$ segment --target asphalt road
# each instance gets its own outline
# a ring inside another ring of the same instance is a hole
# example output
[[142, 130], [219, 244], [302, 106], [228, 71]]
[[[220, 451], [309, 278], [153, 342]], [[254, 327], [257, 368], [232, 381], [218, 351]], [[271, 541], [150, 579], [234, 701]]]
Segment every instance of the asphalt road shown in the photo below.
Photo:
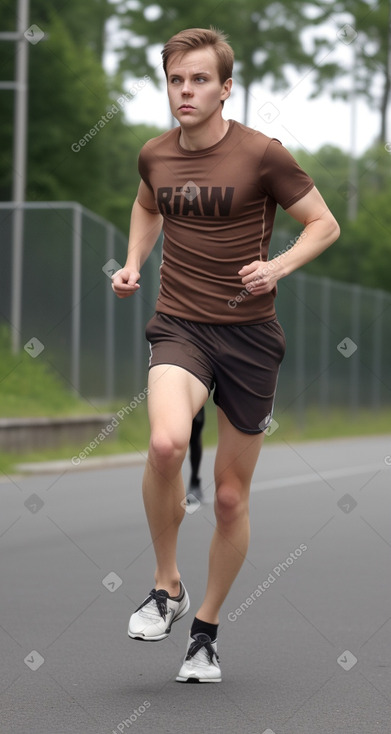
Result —
[[[391, 436], [290, 445], [265, 445], [254, 476], [251, 504], [252, 536], [248, 556], [222, 610], [218, 646], [224, 682], [214, 685], [188, 685], [174, 682], [186, 647], [191, 613], [174, 625], [168, 640], [149, 644], [127, 639], [127, 618], [153, 585], [154, 562], [140, 492], [143, 465], [6, 479], [0, 485], [2, 511], [0, 521], [1, 607], [0, 634], [1, 658], [0, 694], [1, 734], [107, 734], [132, 731], [145, 734], [168, 732], [246, 734], [385, 734], [391, 733], [391, 639], [390, 570], [391, 548], [390, 514]], [[204, 591], [208, 549], [214, 523], [212, 500], [213, 451], [204, 453], [202, 472], [208, 502], [185, 516], [181, 530], [179, 554], [181, 572], [195, 612]]]

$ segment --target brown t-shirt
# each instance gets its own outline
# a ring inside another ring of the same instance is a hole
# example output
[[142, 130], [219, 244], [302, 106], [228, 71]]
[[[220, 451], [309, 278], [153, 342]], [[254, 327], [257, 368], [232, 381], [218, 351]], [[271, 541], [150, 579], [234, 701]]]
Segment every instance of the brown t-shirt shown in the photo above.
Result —
[[175, 128], [147, 142], [142, 148], [139, 158], [139, 172], [148, 189], [148, 195], [139, 196], [140, 204], [152, 212], [160, 212], [164, 219], [163, 227], [164, 237], [160, 289], [156, 306], [157, 311], [193, 321], [215, 323], [261, 323], [275, 318], [274, 299], [277, 291], [255, 297], [246, 291], [238, 274], [241, 267], [255, 260], [266, 261], [277, 204], [286, 209], [298, 201], [313, 188], [314, 183], [279, 141], [230, 119], [228, 132], [218, 143], [206, 149], [192, 151], [182, 148], [179, 143], [180, 128]]

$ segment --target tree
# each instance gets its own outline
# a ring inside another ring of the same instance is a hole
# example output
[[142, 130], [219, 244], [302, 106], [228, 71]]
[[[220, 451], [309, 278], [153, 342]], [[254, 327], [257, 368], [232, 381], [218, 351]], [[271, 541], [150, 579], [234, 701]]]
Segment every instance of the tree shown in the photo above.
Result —
[[[363, 97], [371, 107], [378, 108], [380, 115], [380, 126], [378, 141], [387, 142], [387, 114], [389, 107], [391, 88], [391, 4], [389, 0], [377, 3], [376, 0], [323, 0], [322, 19], [331, 21], [335, 26], [336, 35], [333, 39], [317, 38], [317, 48], [332, 52], [337, 46], [336, 40], [352, 49], [350, 60], [319, 66], [315, 71], [315, 83], [318, 93], [327, 88], [333, 98], [349, 99], [353, 94]], [[342, 85], [336, 86], [336, 79], [344, 81], [349, 78], [348, 89]]]
[[[83, 161], [71, 151], [71, 144], [85, 134], [104, 112], [111, 102], [107, 80], [98, 56], [99, 46], [100, 26], [92, 14], [89, 22], [75, 0], [71, 0], [66, 5], [58, 0], [32, 0], [30, 10], [30, 21], [39, 26], [46, 34], [46, 39], [29, 47], [28, 139], [27, 199], [46, 199], [77, 198], [78, 194], [90, 190], [87, 181], [92, 176], [96, 182], [93, 192], [98, 193], [99, 185], [99, 153], [92, 157], [89, 150]], [[3, 200], [10, 199], [12, 170], [13, 124], [13, 91], [0, 91], [0, 98], [3, 110], [1, 135], [3, 156], [0, 162], [0, 193]], [[0, 45], [2, 76], [11, 81], [14, 77], [15, 43], [4, 43]], [[1, 7], [1, 25], [8, 30], [15, 30], [15, 5], [12, 1]], [[93, 8], [103, 4], [102, 0], [86, 0], [92, 13]], [[55, 9], [64, 6], [61, 16]], [[70, 192], [74, 185], [74, 196]]]
[[106, 30], [106, 22], [115, 12], [115, 6], [107, 0], [68, 0], [64, 4], [64, 0], [31, 0], [31, 22], [46, 26], [54, 15], [61, 19], [77, 46], [91, 49], [98, 60], [102, 62], [105, 50]]
[[346, 213], [346, 196], [347, 190], [345, 184], [348, 167], [348, 156], [337, 148], [330, 146], [325, 146], [312, 156], [300, 150], [295, 152], [295, 157], [314, 179], [326, 201], [341, 227], [341, 234], [339, 240], [324, 252], [321, 257], [306, 265], [306, 271], [316, 275], [329, 277], [333, 279], [391, 291], [391, 270], [389, 266], [390, 255], [391, 211], [389, 204], [391, 197], [391, 178], [390, 155], [382, 145], [375, 145], [357, 160], [360, 197], [360, 205], [357, 218], [354, 222], [348, 221]]
[[[79, 6], [76, 0], [69, 0], [61, 13], [54, 11], [51, 5], [60, 7], [63, 3], [58, 0], [32, 0], [30, 19], [43, 30], [48, 37], [29, 48], [29, 79], [27, 167], [26, 199], [30, 201], [75, 200], [109, 220], [128, 233], [130, 208], [137, 191], [138, 182], [137, 159], [140, 148], [147, 139], [159, 133], [156, 129], [145, 126], [132, 126], [126, 123], [122, 107], [118, 100], [122, 91], [118, 77], [109, 77], [102, 67], [100, 56], [100, 21], [96, 23], [93, 14], [89, 23], [85, 11], [104, 4], [97, 0], [87, 0]], [[6, 201], [11, 198], [12, 178], [13, 118], [13, 92], [0, 90], [1, 117], [0, 140], [0, 199]], [[4, 43], [0, 45], [0, 68], [3, 79], [12, 80], [14, 75], [15, 44]], [[1, 25], [4, 30], [15, 30], [15, 7], [13, 1], [1, 6]]]
[[151, 5], [149, 0], [138, 0], [129, 7], [127, 2], [119, 2], [117, 10], [121, 20], [121, 28], [129, 32], [130, 38], [119, 47], [121, 72], [140, 76], [147, 73], [155, 83], [159, 84], [159, 72], [151, 63], [147, 49], [154, 44], [162, 45], [170, 36], [186, 27], [217, 27], [227, 33], [235, 53], [237, 62], [235, 72], [244, 89], [244, 123], [247, 119], [251, 84], [260, 79], [266, 80], [275, 89], [282, 89], [290, 85], [289, 67], [295, 67], [298, 71], [312, 68], [316, 62], [314, 52], [305, 50], [302, 38], [304, 31], [320, 22], [321, 15], [313, 4], [296, 0], [281, 0], [271, 3], [266, 0], [233, 0], [229, 5], [229, 14], [225, 3], [219, 3], [211, 9], [209, 0], [202, 0], [185, 7], [182, 0], [169, 0]]

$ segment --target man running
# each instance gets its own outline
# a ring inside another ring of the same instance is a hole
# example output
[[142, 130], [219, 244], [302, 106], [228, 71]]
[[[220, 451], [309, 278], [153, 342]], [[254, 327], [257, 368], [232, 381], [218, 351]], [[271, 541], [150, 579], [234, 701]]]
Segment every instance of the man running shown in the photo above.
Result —
[[[185, 490], [180, 470], [188, 447], [193, 418], [204, 405], [212, 388], [218, 416], [218, 443], [215, 461], [215, 506], [216, 526], [211, 543], [206, 593], [194, 617], [178, 681], [220, 682], [221, 674], [217, 649], [218, 613], [246, 556], [249, 540], [249, 493], [252, 476], [271, 417], [279, 367], [285, 353], [285, 339], [274, 308], [277, 282], [321, 254], [339, 235], [339, 226], [310, 178], [278, 141], [222, 116], [224, 102], [229, 98], [232, 86], [233, 52], [221, 31], [191, 28], [174, 35], [165, 45], [162, 53], [170, 108], [180, 126], [151, 140], [142, 148], [139, 159], [140, 187], [132, 210], [128, 256], [124, 267], [113, 276], [112, 288], [120, 299], [135, 294], [140, 287], [140, 271], [154, 245], [163, 225], [164, 238], [160, 288], [155, 314], [146, 326], [146, 335], [151, 347], [148, 405], [151, 432], [148, 457], [143, 480], [143, 498], [156, 558], [155, 586], [140, 607], [130, 617], [128, 635], [136, 640], [157, 641], [168, 637], [173, 623], [189, 611], [189, 597], [178, 570], [176, 553], [178, 532], [185, 510]], [[292, 249], [267, 262], [268, 252], [277, 203], [305, 228]]]

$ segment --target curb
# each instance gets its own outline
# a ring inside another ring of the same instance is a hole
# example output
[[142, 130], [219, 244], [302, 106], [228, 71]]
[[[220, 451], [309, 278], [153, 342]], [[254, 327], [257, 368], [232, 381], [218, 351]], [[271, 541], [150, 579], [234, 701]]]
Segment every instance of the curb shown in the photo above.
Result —
[[78, 465], [73, 464], [71, 460], [62, 460], [38, 462], [21, 463], [15, 465], [15, 471], [28, 474], [40, 474], [76, 472], [85, 471], [96, 469], [106, 469], [116, 467], [122, 467], [146, 464], [147, 454], [137, 453], [133, 454], [125, 454], [111, 455], [81, 460]]
[[[15, 465], [15, 472], [24, 475], [31, 474], [31, 475], [73, 472], [88, 471], [98, 469], [108, 469], [144, 465], [147, 460], [147, 450], [144, 455], [141, 451], [136, 453], [122, 454], [116, 454], [93, 458], [89, 457], [80, 461], [80, 464], [74, 465], [70, 459], [62, 460], [21, 463]], [[215, 454], [216, 447], [205, 447], [203, 451], [205, 455], [209, 453]]]
[[57, 417], [48, 416], [5, 418], [0, 417], [0, 447], [2, 451], [38, 450], [42, 448], [55, 448], [67, 443], [84, 442], [88, 443], [92, 436], [106, 430], [110, 431], [108, 437], [113, 437], [113, 429], [119, 424], [113, 425], [113, 416], [109, 413], [102, 413], [97, 415], [85, 415]]

